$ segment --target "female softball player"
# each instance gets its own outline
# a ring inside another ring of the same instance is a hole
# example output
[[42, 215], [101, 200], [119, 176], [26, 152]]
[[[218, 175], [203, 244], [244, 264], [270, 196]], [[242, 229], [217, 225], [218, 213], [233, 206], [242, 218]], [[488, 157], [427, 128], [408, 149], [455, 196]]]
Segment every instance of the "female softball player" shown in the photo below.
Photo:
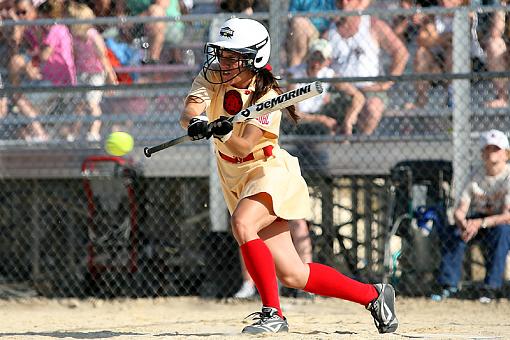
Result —
[[[281, 91], [268, 65], [270, 54], [270, 37], [263, 24], [251, 19], [232, 18], [222, 25], [216, 42], [205, 44], [206, 60], [202, 70], [193, 83], [179, 121], [193, 140], [214, 136], [218, 170], [225, 199], [231, 215], [231, 226], [246, 266], [257, 287], [263, 303], [262, 311], [254, 313], [256, 322], [244, 328], [242, 333], [288, 332], [288, 323], [281, 310], [278, 293], [277, 278], [286, 286], [325, 296], [335, 297], [359, 303], [370, 311], [380, 333], [394, 332], [398, 325], [394, 305], [395, 293], [392, 286], [385, 284], [366, 284], [350, 279], [330, 267], [316, 263], [303, 264], [293, 245], [289, 230], [288, 221], [306, 217], [310, 206], [307, 186], [300, 172], [298, 161], [278, 145], [279, 128], [282, 112], [276, 111], [256, 119], [233, 124], [226, 119], [251, 105], [277, 96]], [[287, 110], [294, 121], [299, 119], [292, 107]]]

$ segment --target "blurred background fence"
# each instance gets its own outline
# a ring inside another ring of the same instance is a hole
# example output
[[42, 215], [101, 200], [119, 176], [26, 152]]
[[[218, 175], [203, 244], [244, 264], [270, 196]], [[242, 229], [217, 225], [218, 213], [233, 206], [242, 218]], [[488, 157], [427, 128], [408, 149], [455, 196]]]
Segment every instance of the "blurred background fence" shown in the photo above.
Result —
[[[229, 231], [228, 216], [219, 191], [209, 142], [193, 142], [174, 147], [147, 159], [143, 157], [142, 148], [184, 134], [177, 121], [186, 94], [203, 61], [203, 46], [226, 18], [245, 8], [234, 8], [237, 2], [187, 1], [163, 7], [156, 1], [146, 8], [113, 6], [109, 1], [77, 1], [90, 6], [95, 16], [69, 11], [71, 3], [55, 0], [34, 7], [30, 1], [3, 1], [1, 10], [0, 69], [0, 294], [4, 296], [139, 296], [198, 295], [208, 297], [233, 296], [242, 282], [237, 246]], [[285, 87], [318, 79], [330, 85], [330, 101], [297, 126], [283, 122], [281, 144], [299, 158], [313, 200], [313, 214], [308, 221], [314, 260], [326, 263], [359, 280], [392, 282], [400, 295], [427, 296], [437, 289], [436, 279], [440, 259], [437, 226], [449, 224], [448, 214], [469, 172], [480, 165], [478, 134], [491, 128], [510, 131], [507, 80], [510, 73], [504, 56], [508, 37], [505, 18], [508, 8], [495, 3], [441, 3], [387, 0], [360, 1], [351, 9], [346, 0], [334, 2], [324, 11], [300, 9], [293, 1], [248, 2], [255, 11], [251, 16], [266, 23], [272, 39], [271, 65]], [[335, 65], [351, 42], [338, 42], [335, 31], [351, 29], [346, 19], [360, 15], [380, 19], [389, 30], [374, 33], [375, 19], [364, 28], [377, 43], [361, 43], [370, 50], [353, 50], [348, 53], [367, 56], [369, 63], [349, 72], [341, 65]], [[462, 285], [467, 298], [477, 297], [486, 271], [476, 243], [465, 258]], [[306, 53], [313, 40], [319, 37], [329, 41], [331, 51], [319, 49], [323, 57], [331, 57], [333, 73], [298, 73], [296, 66], [313, 62]], [[82, 70], [88, 41], [92, 27], [104, 43], [107, 62], [99, 60], [99, 80]], [[135, 150], [124, 158], [106, 156], [103, 147], [105, 137], [112, 131], [127, 131], [135, 137]], [[355, 96], [342, 96], [344, 88], [335, 84], [354, 85], [364, 96], [365, 107], [349, 122], [345, 115]], [[435, 46], [424, 44], [423, 33], [428, 24], [436, 27], [445, 42]], [[438, 209], [438, 219], [423, 218], [424, 209]], [[383, 85], [374, 93], [363, 88], [362, 82]], [[113, 68], [116, 80], [108, 76], [107, 63]]]

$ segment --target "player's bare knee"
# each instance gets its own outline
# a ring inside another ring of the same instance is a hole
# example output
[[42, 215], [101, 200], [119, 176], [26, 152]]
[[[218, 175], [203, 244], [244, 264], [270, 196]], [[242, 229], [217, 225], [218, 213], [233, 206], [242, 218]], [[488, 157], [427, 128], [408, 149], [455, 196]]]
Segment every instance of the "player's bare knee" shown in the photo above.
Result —
[[254, 235], [256, 238], [256, 231], [252, 230], [254, 226], [247, 223], [246, 219], [241, 216], [234, 214], [231, 218], [231, 226], [233, 234], [239, 244], [245, 243], [249, 240], [254, 238]]
[[306, 278], [303, 277], [298, 271], [290, 273], [282, 274], [278, 275], [278, 278], [282, 284], [286, 287], [291, 288], [302, 289], [306, 284]]

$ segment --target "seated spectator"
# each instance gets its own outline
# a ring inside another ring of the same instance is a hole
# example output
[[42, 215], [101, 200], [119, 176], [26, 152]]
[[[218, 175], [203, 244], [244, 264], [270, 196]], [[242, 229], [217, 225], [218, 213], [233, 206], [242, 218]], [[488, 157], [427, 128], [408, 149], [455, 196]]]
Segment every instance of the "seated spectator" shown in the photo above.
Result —
[[[105, 42], [107, 47], [107, 55], [111, 64], [115, 68], [121, 66], [136, 66], [141, 64], [140, 51], [133, 47], [130, 41], [130, 37], [126, 36], [125, 30], [120, 30], [118, 36], [105, 38]], [[116, 71], [118, 82], [122, 84], [131, 84], [134, 82], [139, 80], [139, 74], [135, 73], [125, 73]]]
[[224, 12], [233, 13], [242, 13], [248, 15], [252, 15], [256, 11], [268, 11], [268, 8], [264, 6], [264, 4], [257, 0], [222, 0], [219, 4], [220, 9]]
[[[407, 49], [403, 43], [388, 25], [383, 21], [375, 17], [365, 16], [352, 16], [340, 18], [328, 32], [327, 36], [333, 48], [332, 59], [332, 67], [338, 76], [351, 77], [371, 77], [380, 75], [381, 66], [381, 48], [391, 56], [391, 62], [389, 74], [395, 76], [401, 75], [405, 68], [409, 55]], [[373, 133], [382, 117], [387, 101], [387, 92], [393, 85], [392, 81], [380, 82], [365, 81], [353, 83], [364, 95], [366, 99], [365, 105], [360, 113], [357, 125], [359, 132], [368, 135]], [[342, 10], [351, 11], [363, 9], [366, 4], [366, 0], [341, 0]]]
[[[14, 33], [12, 29], [3, 28], [0, 32], [0, 55], [4, 56], [8, 56], [12, 50], [11, 46], [13, 45], [11, 41], [13, 37]], [[0, 20], [5, 20], [3, 19], [12, 20], [16, 15], [14, 9], [14, 0], [10, 0], [8, 1], [0, 1]], [[3, 91], [4, 85], [1, 72], [0, 74], [0, 119], [4, 118], [7, 114], [8, 105], [8, 101], [7, 97]], [[7, 68], [6, 60], [9, 58], [3, 58], [0, 61], [0, 69], [2, 70]]]
[[[452, 42], [453, 14], [449, 15], [439, 15], [426, 18], [420, 27], [417, 39], [418, 48], [414, 60], [414, 69], [416, 73], [432, 73], [451, 72], [452, 68]], [[417, 81], [415, 86], [416, 92], [416, 102], [406, 104], [406, 109], [420, 108], [424, 107], [428, 102], [428, 93], [431, 83], [428, 81]], [[483, 61], [485, 58], [484, 53], [479, 43], [476, 31], [477, 21], [477, 17], [474, 13], [471, 19], [473, 27], [471, 31], [472, 36], [471, 43], [471, 54], [473, 61], [476, 59]], [[464, 5], [466, 0], [439, 0], [440, 5], [446, 8], [452, 8]]]
[[[484, 42], [487, 60], [486, 64], [488, 71], [500, 72], [508, 70], [510, 64], [510, 60], [508, 54], [508, 45], [510, 42], [509, 37], [508, 26], [506, 23], [507, 17], [507, 13], [503, 11], [496, 11], [491, 16], [492, 18], [489, 31]], [[501, 78], [493, 79], [493, 83], [495, 92], [495, 98], [487, 103], [487, 106], [493, 108], [500, 108], [507, 107], [509, 99], [508, 88], [508, 79]], [[501, 1], [501, 5], [506, 5], [506, 1]]]
[[[330, 96], [328, 92], [330, 85], [329, 83], [324, 83], [324, 92], [320, 95], [299, 103], [296, 106], [296, 111], [301, 115], [300, 124], [304, 122], [313, 124], [316, 123], [326, 128], [329, 134], [334, 134], [339, 131], [347, 135], [352, 134], [352, 127], [355, 123], [359, 113], [363, 107], [365, 100], [363, 94], [351, 84], [347, 83], [335, 83], [334, 85], [337, 90], [342, 91], [348, 96], [352, 98], [350, 106], [343, 113], [340, 108], [335, 107], [336, 115], [332, 117], [324, 113], [326, 104], [330, 103]], [[330, 78], [335, 76], [334, 71], [329, 66], [331, 62], [332, 49], [328, 41], [323, 39], [317, 39], [311, 43], [308, 52], [305, 63], [289, 68], [288, 71], [289, 78]], [[344, 116], [342, 125], [340, 127], [338, 121], [342, 113]], [[305, 84], [294, 84], [289, 87], [292, 89]]]
[[440, 300], [457, 292], [460, 279], [464, 254], [468, 243], [473, 240], [480, 241], [483, 248], [486, 269], [485, 284], [487, 289], [481, 301], [488, 302], [503, 285], [506, 258], [510, 248], [510, 167], [507, 163], [508, 159], [509, 140], [503, 132], [496, 130], [490, 130], [481, 135], [481, 157], [483, 161], [483, 169], [478, 169], [473, 172], [456, 205], [454, 216], [456, 226], [446, 227], [439, 230], [439, 236], [441, 240], [441, 251], [442, 257], [439, 274], [438, 283], [443, 287], [441, 292], [432, 296], [433, 300]]
[[[105, 43], [102, 37], [96, 29], [90, 24], [71, 25], [71, 33], [73, 37], [75, 65], [79, 84], [99, 86], [104, 85], [106, 80], [111, 84], [118, 84], [117, 77], [107, 56], [107, 51]], [[103, 114], [100, 105], [102, 97], [102, 91], [90, 91], [86, 93], [86, 102], [79, 105], [76, 110], [79, 115], [84, 111], [88, 111], [93, 116], [98, 118]], [[92, 10], [87, 5], [71, 2], [68, 7], [68, 15], [72, 18], [84, 20], [95, 18]], [[99, 141], [101, 138], [100, 131], [102, 122], [98, 119], [93, 122], [87, 135], [87, 140], [92, 141]], [[79, 132], [80, 124], [75, 124], [71, 132], [67, 137], [68, 141], [73, 141]]]
[[[143, 25], [143, 33], [139, 32], [133, 33], [136, 35], [144, 34], [148, 39], [148, 58], [143, 62], [150, 63], [159, 62], [165, 41], [176, 43], [180, 42], [184, 36], [184, 23], [179, 21], [173, 22], [156, 21], [156, 22], [147, 23]], [[140, 16], [163, 17], [179, 17], [181, 14], [181, 6], [179, 0], [116, 0], [116, 15]], [[138, 26], [133, 27], [136, 30]]]
[[[71, 34], [66, 26], [57, 24], [49, 26], [31, 26], [23, 29], [23, 38], [20, 43], [24, 46], [15, 47], [17, 53], [12, 56], [9, 62], [9, 78], [12, 86], [18, 86], [23, 82], [33, 85], [56, 85], [63, 86], [76, 84], [76, 74], [73, 56]], [[62, 4], [56, 0], [38, 0], [36, 9], [30, 0], [16, 0], [16, 12], [22, 19], [32, 20], [37, 17], [44, 18], [55, 18], [60, 16], [62, 12]], [[28, 98], [30, 96], [18, 93], [13, 96], [13, 101], [24, 115], [35, 118], [39, 113]], [[46, 132], [38, 121], [31, 123], [32, 135], [25, 136], [29, 139], [46, 140], [48, 137]], [[43, 101], [39, 103], [38, 107], [45, 107], [52, 98], [46, 96]], [[40, 94], [33, 94], [32, 99], [36, 97], [40, 99]]]
[[[401, 40], [407, 44], [412, 43], [415, 41], [421, 26], [423, 22], [430, 19], [430, 15], [425, 14], [421, 13], [416, 13], [411, 16], [397, 16], [393, 23], [393, 30]], [[410, 9], [415, 6], [418, 8], [426, 7], [437, 6], [437, 2], [434, 0], [420, 0], [416, 1], [412, 0], [400, 0], [400, 7], [404, 9]]]
[[93, 10], [95, 16], [98, 17], [107, 17], [116, 15], [114, 7], [115, 0], [112, 4], [112, 0], [76, 0], [76, 2], [82, 4], [86, 5]]
[[[290, 24], [287, 43], [288, 61], [288, 66], [295, 66], [302, 63], [306, 55], [310, 42], [324, 36], [330, 24], [330, 20], [327, 18], [316, 17], [310, 18], [302, 16], [296, 16], [291, 19]], [[331, 11], [336, 9], [335, 0], [323, 0], [319, 1], [305, 0], [290, 0], [289, 12], [308, 12]]]

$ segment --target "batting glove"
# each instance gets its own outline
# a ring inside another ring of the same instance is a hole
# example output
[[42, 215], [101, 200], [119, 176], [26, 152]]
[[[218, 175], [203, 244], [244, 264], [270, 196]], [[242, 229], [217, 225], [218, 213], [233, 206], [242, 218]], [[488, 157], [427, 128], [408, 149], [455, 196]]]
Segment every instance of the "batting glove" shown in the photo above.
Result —
[[209, 124], [209, 129], [215, 138], [218, 138], [221, 142], [225, 143], [232, 135], [233, 126], [232, 122], [229, 121], [227, 117], [223, 116], [221, 116], [221, 117]]
[[208, 128], [208, 118], [205, 116], [199, 116], [192, 118], [189, 123], [189, 125], [187, 131], [188, 136], [193, 140], [199, 140], [205, 138], [210, 138], [211, 134]]

